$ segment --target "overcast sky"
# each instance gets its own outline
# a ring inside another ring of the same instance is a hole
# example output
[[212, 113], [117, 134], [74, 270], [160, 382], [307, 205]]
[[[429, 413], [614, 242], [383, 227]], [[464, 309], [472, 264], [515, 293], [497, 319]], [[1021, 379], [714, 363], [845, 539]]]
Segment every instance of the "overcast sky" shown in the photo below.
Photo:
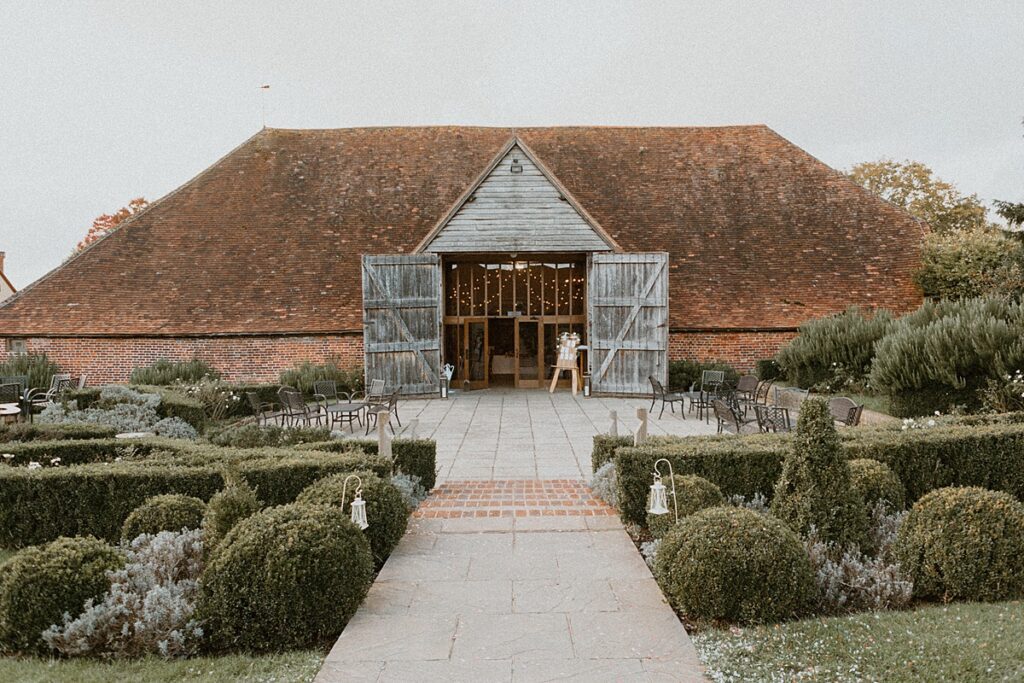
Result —
[[19, 2], [0, 0], [0, 251], [7, 251], [7, 275], [20, 288], [62, 262], [98, 214], [114, 211], [136, 195], [155, 200], [191, 178], [262, 127], [259, 84], [268, 83], [266, 125], [291, 128], [431, 124], [522, 125], [705, 125], [764, 123], [838, 169], [883, 156], [925, 162], [942, 177], [985, 199], [1024, 199], [1024, 2], [640, 2], [315, 3], [141, 2], [99, 3]]

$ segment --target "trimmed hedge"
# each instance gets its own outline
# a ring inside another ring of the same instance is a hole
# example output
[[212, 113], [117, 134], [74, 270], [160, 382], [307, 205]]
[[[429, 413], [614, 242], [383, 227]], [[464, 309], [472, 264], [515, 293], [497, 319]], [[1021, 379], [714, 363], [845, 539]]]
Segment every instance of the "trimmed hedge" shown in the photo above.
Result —
[[275, 449], [241, 450], [198, 446], [176, 454], [155, 455], [139, 460], [119, 462], [99, 462], [71, 467], [47, 467], [33, 471], [23, 467], [0, 467], [0, 547], [20, 547], [46, 542], [61, 536], [91, 535], [110, 540], [118, 539], [125, 519], [142, 502], [154, 495], [176, 493], [207, 500], [224, 487], [224, 467], [234, 462], [243, 480], [254, 488], [264, 505], [277, 505], [292, 502], [298, 494], [316, 480], [334, 473], [357, 470], [370, 470], [383, 477], [390, 477], [391, 463], [385, 459], [360, 453], [336, 454]]
[[903, 510], [905, 506], [905, 493], [903, 485], [892, 469], [883, 463], [872, 459], [855, 459], [849, 461], [850, 482], [854, 490], [858, 492], [869, 511], [880, 501], [886, 501], [888, 509], [899, 511]]
[[742, 623], [769, 623], [799, 616], [810, 611], [816, 592], [811, 564], [799, 537], [780, 520], [742, 508], [718, 507], [701, 511], [680, 521], [662, 540], [654, 566], [654, 573], [670, 603], [692, 620], [705, 621], [725, 620]]
[[[362, 485], [362, 496], [365, 502], [368, 527], [364, 531], [368, 539], [377, 567], [382, 566], [404, 534], [408, 525], [409, 510], [399, 490], [389, 482], [368, 472], [352, 472], [332, 475], [316, 481], [296, 498], [296, 503], [305, 504], [340, 506], [345, 478], [352, 474], [359, 475]], [[356, 480], [352, 480], [345, 491], [345, 501], [342, 511], [348, 516], [351, 511], [351, 505], [357, 486]]]
[[[907, 501], [914, 501], [932, 490], [947, 486], [976, 486], [1008, 492], [1019, 498], [1024, 497], [1024, 423], [999, 422], [994, 424], [969, 425], [940, 423], [936, 427], [902, 430], [890, 427], [845, 429], [840, 431], [840, 449], [847, 460], [866, 458], [882, 461], [892, 469], [905, 487]], [[771, 497], [785, 455], [794, 438], [787, 434], [759, 434], [746, 436], [687, 437], [683, 438], [655, 437], [640, 447], [618, 447], [614, 456], [618, 476], [620, 513], [624, 521], [643, 525], [646, 514], [645, 506], [655, 460], [662, 457], [670, 459], [677, 474], [694, 474], [715, 482], [726, 496], [743, 495], [750, 499], [756, 492]]]
[[633, 438], [628, 436], [613, 436], [602, 434], [598, 434], [593, 437], [592, 460], [592, 472], [595, 473], [605, 464], [613, 459], [617, 448], [633, 446]]
[[[16, 456], [8, 464], [23, 466], [33, 461], [47, 465], [52, 458], [59, 457], [62, 466], [79, 465], [92, 463], [113, 461], [116, 457], [145, 457], [154, 452], [173, 454], [180, 453], [186, 444], [182, 441], [156, 437], [143, 439], [104, 439], [16, 442], [4, 443], [0, 452]], [[0, 468], [0, 473], [6, 471]]]
[[286, 447], [309, 443], [317, 444], [333, 440], [328, 428], [284, 427], [272, 425], [265, 426], [250, 423], [232, 425], [207, 436], [210, 442], [219, 446], [246, 448], [271, 447]]
[[914, 595], [921, 598], [992, 601], [1014, 599], [1024, 596], [1024, 505], [1008, 494], [974, 487], [938, 489], [923, 497], [915, 504], [898, 533], [895, 548], [897, 560], [914, 582]]
[[117, 431], [114, 427], [89, 423], [67, 424], [25, 423], [15, 423], [7, 425], [0, 425], [0, 443], [40, 441], [67, 440], [108, 439], [114, 437]]
[[[394, 439], [392, 443], [392, 449], [398, 469], [407, 474], [419, 477], [424, 488], [428, 491], [435, 487], [437, 470], [436, 459], [436, 442], [428, 439]], [[374, 440], [365, 440], [343, 439], [321, 443], [305, 444], [295, 447], [296, 450], [313, 450], [325, 452], [343, 453], [360, 450], [368, 454], [377, 454], [379, 444]]]
[[204, 552], [208, 557], [236, 524], [262, 509], [253, 489], [243, 481], [236, 483], [229, 481], [224, 489], [215, 494], [208, 502], [202, 524]]
[[206, 506], [202, 499], [180, 494], [163, 494], [148, 498], [128, 515], [122, 527], [121, 537], [122, 541], [130, 542], [142, 534], [156, 535], [162, 531], [180, 532], [184, 529], [201, 529]]
[[147, 385], [133, 385], [129, 388], [142, 392], [159, 394], [161, 398], [161, 403], [156, 409], [158, 416], [162, 418], [173, 417], [178, 417], [193, 426], [197, 431], [202, 432], [207, 421], [205, 410], [201, 402], [194, 398], [187, 396], [172, 388]]
[[0, 644], [5, 652], [46, 654], [50, 651], [40, 635], [53, 624], [62, 624], [65, 612], [75, 616], [81, 614], [86, 600], [99, 598], [110, 589], [106, 571], [119, 569], [125, 561], [118, 551], [96, 538], [60, 538], [44, 546], [25, 549], [12, 557], [0, 567]]
[[196, 614], [202, 620], [214, 647], [261, 651], [281, 651], [289, 649], [323, 646], [337, 638], [366, 595], [372, 578], [373, 562], [368, 541], [360, 529], [335, 507], [292, 504], [260, 512], [239, 523], [216, 549], [203, 574]]

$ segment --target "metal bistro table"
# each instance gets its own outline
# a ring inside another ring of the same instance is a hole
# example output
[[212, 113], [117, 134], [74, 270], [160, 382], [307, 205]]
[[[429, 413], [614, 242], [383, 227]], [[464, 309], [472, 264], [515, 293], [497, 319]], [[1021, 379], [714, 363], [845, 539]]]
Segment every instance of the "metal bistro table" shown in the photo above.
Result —
[[341, 422], [343, 428], [346, 421], [349, 423], [350, 431], [354, 434], [354, 423], [361, 413], [368, 405], [364, 402], [343, 402], [330, 405], [326, 407], [327, 416], [332, 427], [336, 421]]
[[2, 403], [0, 406], [0, 420], [4, 424], [17, 421], [18, 417], [21, 413], [21, 409], [17, 403]]

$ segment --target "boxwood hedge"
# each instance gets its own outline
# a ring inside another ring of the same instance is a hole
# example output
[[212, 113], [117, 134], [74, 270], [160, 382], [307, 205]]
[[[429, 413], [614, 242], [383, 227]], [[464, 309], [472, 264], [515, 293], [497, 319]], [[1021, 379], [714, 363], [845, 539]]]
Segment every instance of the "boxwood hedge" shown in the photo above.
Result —
[[[391, 474], [391, 462], [377, 456], [356, 452], [338, 454], [277, 449], [253, 449], [245, 450], [196, 446], [176, 452], [160, 452], [152, 443], [140, 442], [135, 455], [118, 462], [109, 462], [117, 452], [108, 449], [105, 455], [90, 451], [92, 462], [75, 466], [45, 467], [34, 471], [23, 467], [0, 467], [0, 547], [19, 547], [46, 542], [61, 536], [91, 535], [110, 540], [118, 540], [123, 522], [134, 509], [149, 497], [160, 494], [179, 493], [207, 500], [224, 486], [224, 466], [234, 466], [266, 506], [290, 503], [304, 489], [319, 478], [338, 472], [369, 469], [383, 478]], [[137, 454], [146, 449], [152, 450], [148, 456]], [[23, 444], [22, 448], [46, 444]]]
[[[407, 474], [419, 477], [423, 486], [429, 491], [436, 485], [436, 442], [428, 439], [397, 439], [392, 442], [392, 449], [398, 469]], [[297, 446], [295, 450], [313, 450], [327, 452], [343, 453], [353, 451], [360, 451], [370, 454], [376, 454], [378, 450], [377, 440], [356, 440], [346, 439], [320, 443], [313, 443]]]
[[[1008, 419], [987, 424], [962, 424], [939, 421], [936, 426], [903, 430], [897, 427], [862, 428], [842, 430], [840, 446], [846, 459], [870, 458], [888, 465], [904, 485], [909, 503], [934, 489], [949, 486], [976, 486], [1008, 492], [1020, 498], [1024, 495], [1024, 424]], [[625, 521], [641, 524], [645, 521], [645, 507], [654, 461], [659, 458], [669, 458], [677, 474], [695, 474], [716, 483], [726, 496], [763, 494], [770, 497], [781, 470], [782, 461], [792, 442], [792, 436], [784, 434], [760, 434], [747, 436], [669, 438], [655, 437], [641, 447], [623, 446], [616, 448], [614, 458], [618, 474], [620, 514]]]
[[113, 426], [87, 423], [69, 424], [23, 423], [14, 423], [7, 425], [0, 425], [0, 443], [17, 442], [81, 439], [94, 439], [113, 438], [117, 431]]

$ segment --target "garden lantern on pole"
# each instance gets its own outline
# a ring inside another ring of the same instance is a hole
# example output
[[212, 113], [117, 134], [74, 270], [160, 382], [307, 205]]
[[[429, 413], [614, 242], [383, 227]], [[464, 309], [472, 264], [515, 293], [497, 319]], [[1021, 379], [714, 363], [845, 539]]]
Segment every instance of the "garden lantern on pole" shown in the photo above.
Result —
[[344, 479], [341, 505], [343, 510], [349, 480], [353, 478], [357, 479], [357, 486], [354, 499], [351, 503], [350, 510], [351, 521], [357, 525], [361, 530], [365, 530], [369, 526], [366, 513], [366, 502], [361, 498], [362, 484], [361, 479], [358, 475], [352, 474]]
[[667, 492], [666, 488], [662, 482], [662, 477], [658, 469], [659, 463], [664, 463], [668, 466], [670, 479], [672, 484], [671, 494], [673, 499], [673, 508], [675, 516], [675, 521], [677, 524], [679, 520], [674, 473], [671, 462], [664, 458], [661, 458], [654, 463], [654, 481], [650, 488], [650, 492], [648, 513], [658, 515], [666, 514], [670, 511], [667, 506]]

